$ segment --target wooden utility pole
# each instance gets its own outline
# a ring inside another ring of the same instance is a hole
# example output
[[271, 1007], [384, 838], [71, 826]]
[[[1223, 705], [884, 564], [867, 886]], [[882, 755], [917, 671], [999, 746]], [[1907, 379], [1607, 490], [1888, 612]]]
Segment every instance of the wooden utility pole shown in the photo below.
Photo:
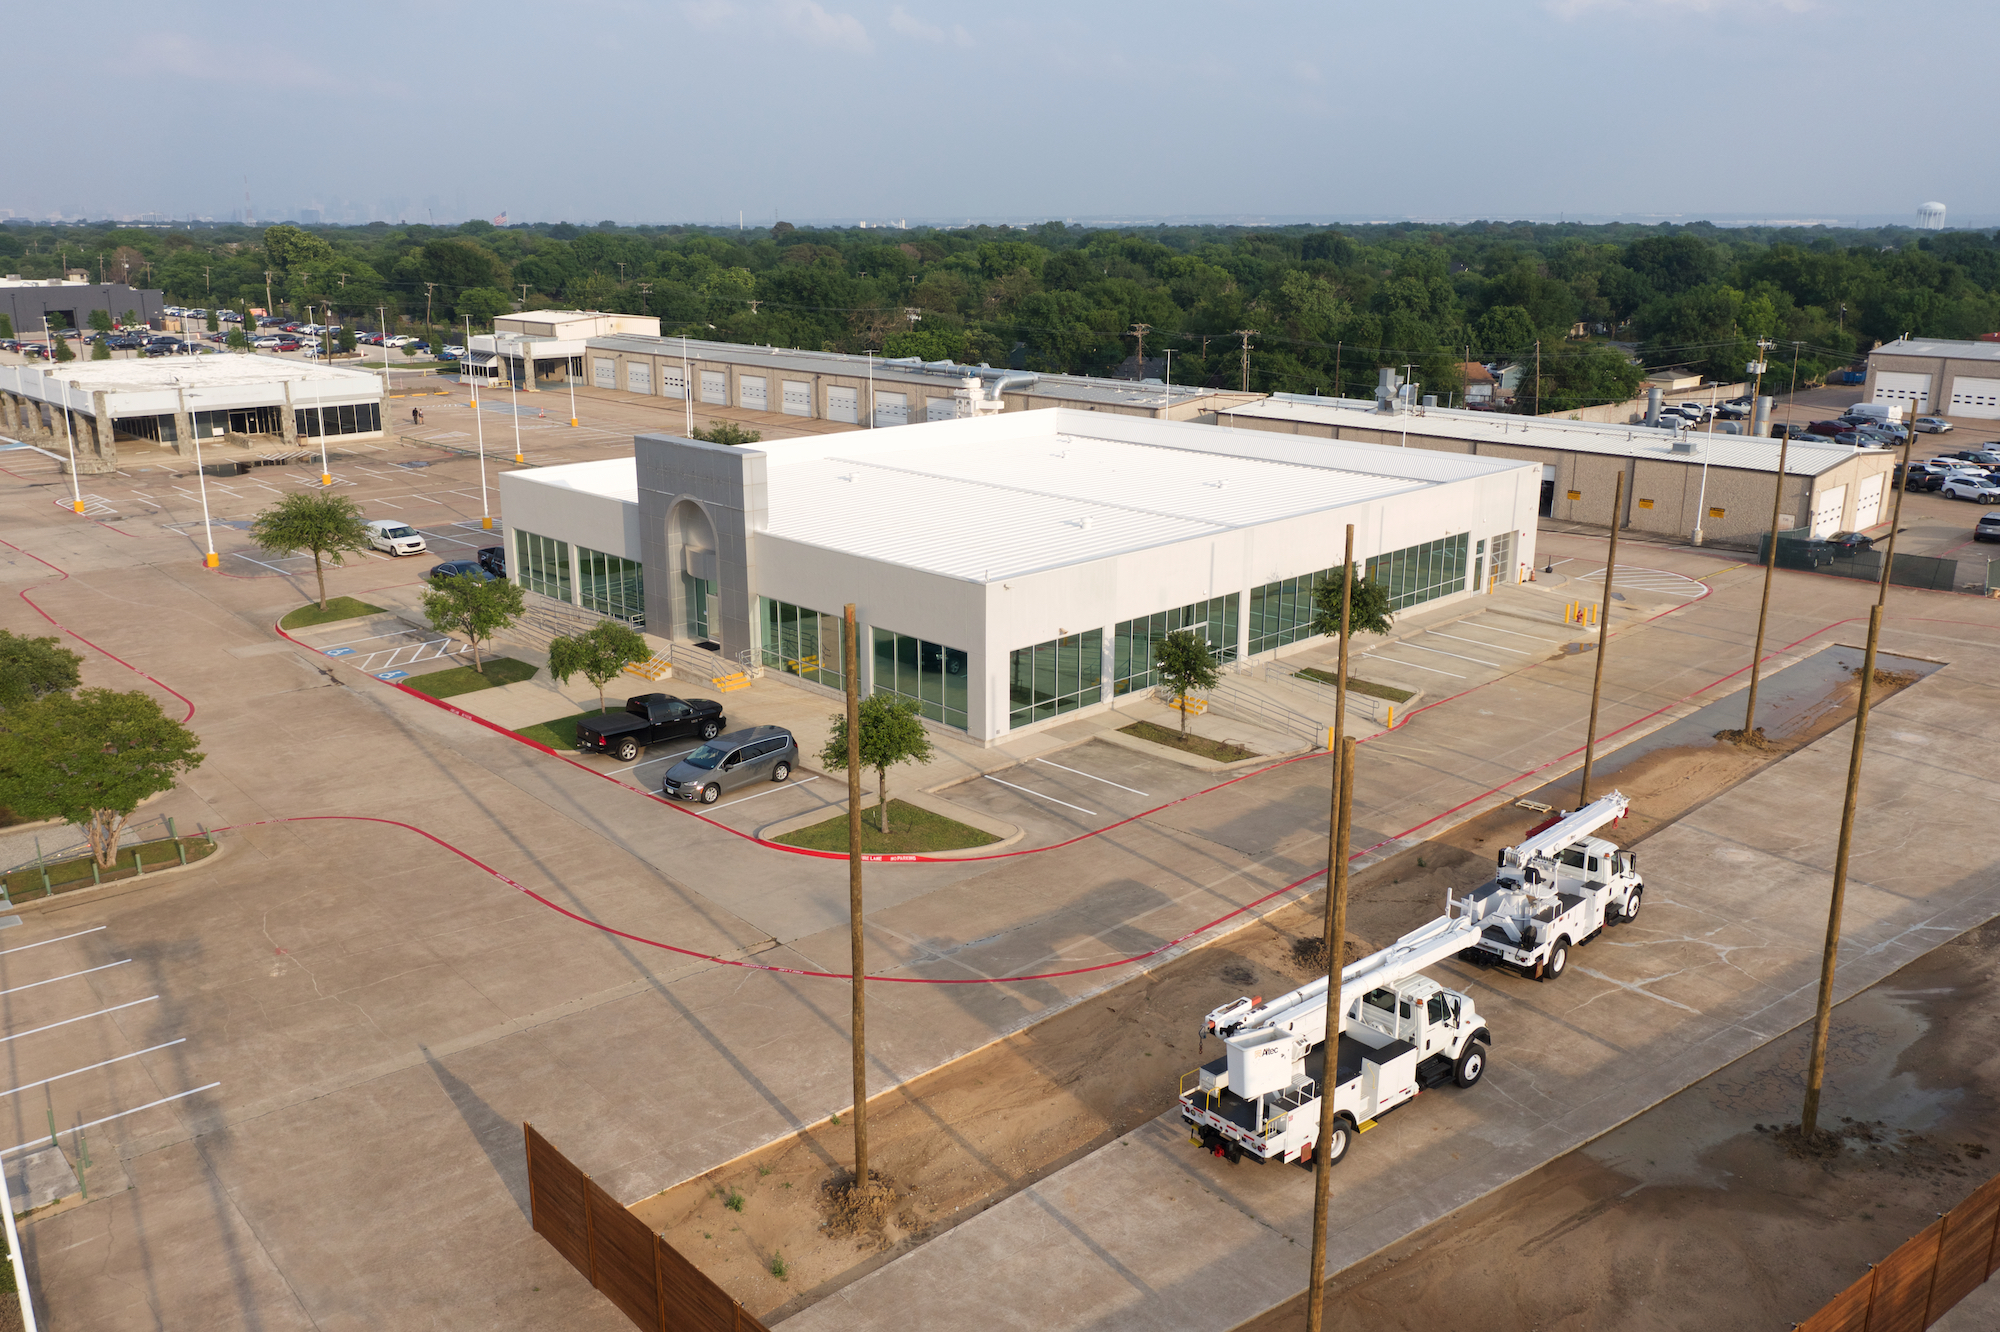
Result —
[[1582, 808], [1590, 803], [1590, 786], [1598, 724], [1601, 690], [1608, 647], [1608, 636], [1620, 517], [1622, 512], [1624, 474], [1622, 470], [1616, 475], [1610, 539], [1599, 625], [1600, 631], [1578, 808]]
[[1257, 330], [1238, 329], [1233, 331], [1234, 335], [1240, 336], [1242, 345], [1241, 361], [1242, 391], [1248, 392], [1249, 368], [1249, 344], [1250, 338], [1257, 335]]
[[[1830, 1025], [1833, 981], [1837, 959], [1854, 821], [1874, 679], [1879, 631], [1892, 569], [1902, 499], [1906, 486], [1898, 485], [1892, 514], [1891, 531], [1881, 570], [1876, 604], [1871, 607], [1836, 857], [1801, 1121], [1802, 1132], [1809, 1141], [1816, 1131]], [[1903, 475], [1907, 477], [1917, 403], [1911, 400], [1911, 431], [1906, 435], [1902, 459]]]
[[[1535, 344], [1535, 379], [1533, 401], [1533, 415], [1540, 416], [1541, 352], [1541, 342], [1538, 338]], [[1615, 540], [1616, 525], [1614, 521], [1614, 542]], [[1608, 612], [1608, 599], [1606, 608]]]
[[1354, 525], [1346, 527], [1335, 724], [1329, 750], [1333, 763], [1326, 901], [1323, 926], [1328, 968], [1326, 1043], [1323, 1048], [1326, 1071], [1322, 1073], [1320, 1115], [1315, 1140], [1315, 1200], [1307, 1315], [1309, 1332], [1321, 1332], [1324, 1300], [1324, 1273], [1331, 1174], [1335, 1159], [1325, 1148], [1335, 1132], [1333, 1089], [1337, 1085], [1342, 972], [1347, 902], [1347, 865], [1351, 834], [1354, 743], [1344, 735], [1353, 576]]
[[1152, 325], [1140, 322], [1136, 322], [1131, 325], [1130, 331], [1135, 337], [1135, 360], [1138, 371], [1136, 378], [1144, 379], [1144, 366], [1143, 347], [1145, 335], [1152, 330]]
[[[1790, 433], [1789, 426], [1781, 438], [1772, 505], [1771, 519], [1760, 610], [1750, 666], [1745, 718], [1740, 739], [1743, 744], [1754, 744], [1754, 721], [1759, 685], [1759, 674], [1763, 650], [1770, 597], [1775, 566]], [[1756, 393], [1753, 387], [1751, 417], [1754, 425], [1756, 408]], [[1799, 343], [1795, 342], [1794, 387]], [[1762, 384], [1760, 371], [1757, 385]], [[1765, 344], [1760, 341], [1760, 352]]]
[[866, 1117], [867, 1086], [865, 1056], [865, 964], [863, 930], [863, 879], [861, 843], [862, 813], [862, 779], [860, 758], [857, 625], [854, 605], [849, 603], [844, 608], [843, 635], [843, 664], [846, 695], [851, 983], [852, 998], [851, 1033], [853, 1097], [854, 1190], [865, 1191], [869, 1184]]
[[1341, 372], [1342, 350], [1344, 343], [1341, 339], [1336, 341], [1336, 367], [1334, 379], [1334, 397], [1339, 398], [1344, 398], [1344, 390]]

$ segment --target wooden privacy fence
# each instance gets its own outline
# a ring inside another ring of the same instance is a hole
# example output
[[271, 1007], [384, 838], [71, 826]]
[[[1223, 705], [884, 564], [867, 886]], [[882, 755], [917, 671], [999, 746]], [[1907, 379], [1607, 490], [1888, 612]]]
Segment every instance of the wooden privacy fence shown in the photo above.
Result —
[[2000, 1175], [1986, 1182], [1960, 1205], [1914, 1236], [1798, 1327], [1799, 1332], [1923, 1332], [2000, 1267]]
[[549, 1144], [531, 1125], [523, 1124], [533, 1227], [636, 1325], [654, 1332], [766, 1332], [763, 1324]]

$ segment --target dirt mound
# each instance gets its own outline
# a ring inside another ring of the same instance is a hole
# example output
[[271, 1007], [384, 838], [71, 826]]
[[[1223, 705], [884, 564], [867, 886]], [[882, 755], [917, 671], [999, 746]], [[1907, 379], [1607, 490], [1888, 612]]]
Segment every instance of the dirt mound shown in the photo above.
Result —
[[894, 1182], [878, 1171], [870, 1169], [867, 1184], [858, 1186], [851, 1171], [841, 1171], [828, 1179], [820, 1191], [820, 1207], [823, 1231], [830, 1237], [839, 1238], [883, 1234], [899, 1200]]
[[[1293, 939], [1290, 952], [1291, 961], [1295, 966], [1305, 970], [1324, 973], [1327, 966], [1327, 952], [1323, 936], [1298, 936]], [[1349, 965], [1366, 955], [1366, 944], [1349, 934], [1343, 941], [1343, 966]]]
[[[1878, 668], [1874, 671], [1873, 682], [1876, 688], [1901, 688], [1916, 683], [1921, 677], [1917, 671], [1889, 671]], [[1862, 674], [1863, 667], [1850, 668], [1850, 674], [1858, 680]]]
[[1762, 750], [1767, 750], [1773, 747], [1762, 728], [1758, 727], [1746, 734], [1741, 728], [1727, 729], [1716, 732], [1713, 738], [1737, 745], [1741, 747]]

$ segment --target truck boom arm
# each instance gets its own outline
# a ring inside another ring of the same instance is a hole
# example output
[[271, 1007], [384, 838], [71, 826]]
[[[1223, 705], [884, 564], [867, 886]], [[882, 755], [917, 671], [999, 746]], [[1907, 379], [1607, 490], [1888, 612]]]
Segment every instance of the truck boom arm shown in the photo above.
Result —
[[[1344, 967], [1341, 974], [1344, 997], [1393, 983], [1456, 954], [1477, 939], [1478, 926], [1464, 917], [1441, 916], [1380, 950]], [[1238, 1032], [1264, 1027], [1281, 1027], [1315, 1045], [1326, 1038], [1325, 1008], [1327, 979], [1320, 977], [1258, 1006], [1250, 999], [1238, 999], [1209, 1013], [1205, 1028], [1225, 1038]]]
[[1520, 868], [1536, 857], [1550, 858], [1578, 840], [1595, 834], [1599, 829], [1624, 817], [1629, 808], [1629, 799], [1616, 790], [1518, 843], [1501, 851], [1501, 867]]

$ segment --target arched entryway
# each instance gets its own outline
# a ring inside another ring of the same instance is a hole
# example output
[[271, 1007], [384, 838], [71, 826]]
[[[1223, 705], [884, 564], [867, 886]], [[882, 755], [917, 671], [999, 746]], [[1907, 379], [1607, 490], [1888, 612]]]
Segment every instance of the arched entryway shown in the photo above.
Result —
[[668, 554], [675, 577], [671, 585], [673, 612], [671, 631], [674, 636], [700, 642], [720, 637], [717, 539], [710, 517], [696, 500], [682, 499], [670, 511], [668, 525]]

